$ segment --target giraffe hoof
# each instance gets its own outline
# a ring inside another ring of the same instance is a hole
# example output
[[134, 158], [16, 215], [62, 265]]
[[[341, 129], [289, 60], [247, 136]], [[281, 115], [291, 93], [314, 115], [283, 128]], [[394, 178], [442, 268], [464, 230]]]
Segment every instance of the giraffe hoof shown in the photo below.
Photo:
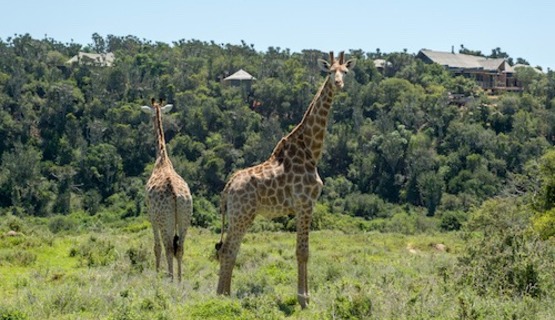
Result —
[[298, 294], [297, 296], [299, 304], [300, 304], [302, 309], [304, 309], [308, 307], [310, 298], [308, 294]]

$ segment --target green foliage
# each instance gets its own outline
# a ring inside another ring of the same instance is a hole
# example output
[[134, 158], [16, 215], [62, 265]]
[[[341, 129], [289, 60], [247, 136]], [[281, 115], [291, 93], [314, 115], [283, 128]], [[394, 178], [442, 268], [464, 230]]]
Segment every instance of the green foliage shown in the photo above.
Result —
[[361, 217], [368, 219], [389, 217], [390, 215], [391, 206], [388, 206], [385, 201], [378, 196], [373, 194], [363, 194], [353, 193], [346, 196], [345, 207], [345, 211], [354, 216]]
[[205, 301], [194, 304], [189, 306], [188, 311], [189, 309], [188, 316], [192, 319], [235, 319], [244, 318], [244, 312], [240, 305], [237, 301], [233, 301], [229, 299], [216, 299], [212, 298]]
[[555, 236], [555, 207], [543, 213], [536, 214], [533, 218], [533, 225], [534, 229], [539, 235], [542, 239], [546, 240], [550, 238]]
[[[271, 47], [261, 53], [245, 43], [237, 45], [181, 39], [171, 45], [136, 38], [94, 34], [90, 46], [20, 35], [2, 42], [0, 46], [0, 193], [0, 207], [17, 215], [49, 216], [83, 210], [92, 215], [113, 210], [122, 218], [138, 217], [142, 210], [144, 186], [156, 154], [152, 126], [140, 112], [139, 106], [147, 104], [150, 97], [163, 98], [176, 106], [164, 119], [165, 137], [175, 169], [190, 183], [194, 196], [207, 199], [214, 204], [231, 172], [264, 161], [270, 154], [276, 142], [297, 124], [324, 78], [318, 71], [316, 60], [327, 56], [325, 52], [306, 50], [296, 53]], [[473, 206], [502, 193], [508, 179], [522, 174], [525, 163], [540, 157], [553, 143], [555, 120], [553, 71], [543, 75], [530, 68], [518, 68], [517, 77], [525, 87], [523, 94], [485, 95], [473, 79], [453, 76], [441, 66], [426, 64], [407, 52], [367, 52], [351, 49], [346, 55], [358, 61], [343, 90], [335, 98], [323, 155], [318, 167], [326, 184], [322, 198], [332, 213], [345, 213], [370, 219], [393, 215], [383, 213], [381, 201], [400, 206], [411, 205], [426, 208], [429, 216], [437, 215], [449, 204], [466, 213]], [[110, 68], [91, 63], [66, 65], [64, 61], [81, 51], [115, 53], [116, 63]], [[256, 77], [252, 85], [230, 86], [220, 80], [241, 67]], [[212, 208], [201, 200], [195, 206], [200, 212], [198, 226], [214, 225]], [[465, 95], [469, 100], [463, 107], [451, 102], [448, 93]], [[378, 71], [374, 58], [386, 59], [388, 68]], [[491, 56], [507, 55], [496, 47]], [[363, 209], [363, 203], [369, 203], [371, 208]]]
[[23, 267], [30, 266], [34, 264], [37, 258], [36, 254], [29, 252], [21, 250], [4, 250], [0, 251], [0, 265], [7, 265], [17, 267]]
[[1, 307], [0, 308], [0, 320], [26, 320], [30, 318], [24, 313], [20, 311], [13, 309], [5, 309]]
[[536, 297], [545, 293], [547, 285], [543, 274], [551, 272], [555, 262], [551, 259], [548, 251], [545, 247], [530, 230], [529, 219], [531, 215], [530, 209], [508, 198], [487, 201], [471, 215], [466, 227], [468, 233], [466, 237], [468, 242], [458, 264], [462, 271], [462, 281], [471, 285], [480, 295], [499, 294], [513, 296], [528, 296]]
[[539, 196], [540, 208], [544, 210], [549, 210], [555, 206], [555, 150], [550, 150], [540, 158], [539, 165], [539, 175], [541, 187]]
[[150, 257], [151, 251], [143, 246], [136, 247], [134, 246], [127, 249], [126, 254], [128, 256], [130, 263], [132, 269], [138, 271], [139, 273], [143, 271], [147, 265]]
[[19, 217], [9, 214], [7, 216], [3, 217], [2, 226], [2, 230], [4, 231], [8, 231], [12, 230], [18, 232], [24, 232], [27, 226], [23, 219]]
[[[297, 303], [296, 288], [295, 234], [287, 232], [248, 233], [245, 237], [234, 273], [231, 297], [217, 296], [214, 290], [218, 275], [218, 264], [208, 259], [207, 248], [212, 249], [216, 234], [205, 229], [190, 228], [186, 244], [182, 283], [171, 282], [163, 272], [155, 273], [150, 230], [132, 231], [122, 227], [116, 230], [106, 227], [98, 230], [81, 229], [82, 234], [58, 233], [51, 245], [45, 246], [43, 240], [29, 237], [0, 237], [0, 252], [15, 247], [37, 256], [32, 265], [0, 264], [0, 274], [7, 276], [0, 283], [1, 292], [0, 313], [25, 319], [99, 319], [148, 319], [337, 319], [341, 318], [372, 319], [454, 319], [475, 317], [480, 319], [552, 319], [555, 311], [552, 303], [555, 285], [551, 275], [553, 251], [547, 246], [537, 248], [546, 253], [539, 275], [542, 292], [540, 296], [520, 296], [493, 294], [480, 295], [472, 285], [460, 280], [461, 268], [458, 263], [459, 257], [466, 255], [467, 244], [458, 232], [411, 235], [362, 231], [324, 230], [310, 232], [310, 257], [308, 269], [311, 305], [303, 311]], [[116, 254], [105, 264], [87, 265], [77, 250], [91, 250], [98, 247], [105, 251], [111, 246]], [[25, 225], [47, 224], [47, 219], [26, 218], [22, 219]], [[328, 213], [340, 223], [354, 217]], [[92, 217], [82, 212], [79, 218], [87, 225]], [[435, 244], [444, 244], [448, 249], [440, 252]], [[129, 226], [137, 224], [138, 220], [127, 220]], [[429, 219], [422, 208], [420, 217]], [[35, 303], [27, 303], [30, 296]], [[67, 255], [73, 250], [75, 255]]]
[[332, 314], [333, 318], [344, 319], [367, 319], [372, 317], [372, 299], [368, 296], [361, 293], [349, 297], [341, 296], [337, 297], [331, 307], [330, 314]]
[[[193, 214], [191, 224], [199, 227], [206, 228], [214, 226], [220, 222], [220, 216], [219, 207], [217, 208], [209, 201], [202, 197], [195, 197], [193, 204]], [[221, 228], [221, 226], [218, 227]]]
[[70, 257], [79, 257], [81, 265], [89, 267], [105, 266], [114, 261], [116, 257], [116, 253], [114, 245], [111, 241], [93, 236], [91, 236], [87, 241], [71, 248], [69, 254]]
[[465, 220], [465, 216], [462, 212], [458, 211], [447, 211], [442, 213], [441, 218], [440, 226], [441, 230], [446, 231], [455, 231], [460, 230]]
[[56, 216], [51, 218], [48, 222], [48, 226], [49, 230], [53, 233], [58, 233], [64, 231], [75, 231], [76, 227], [77, 227], [78, 223], [77, 221], [70, 217], [64, 216]]

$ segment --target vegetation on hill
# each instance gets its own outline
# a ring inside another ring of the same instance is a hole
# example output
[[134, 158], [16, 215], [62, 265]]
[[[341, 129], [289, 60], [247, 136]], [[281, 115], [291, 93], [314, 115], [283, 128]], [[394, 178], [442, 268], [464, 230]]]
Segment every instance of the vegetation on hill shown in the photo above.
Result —
[[[214, 220], [212, 209], [227, 178], [233, 171], [265, 160], [278, 140], [299, 121], [323, 78], [315, 62], [326, 53], [308, 49], [298, 53], [271, 47], [263, 53], [246, 44], [234, 45], [182, 40], [169, 44], [109, 35], [105, 39], [95, 34], [91, 45], [63, 44], [48, 38], [39, 40], [23, 34], [0, 42], [0, 155], [2, 162], [0, 173], [0, 207], [17, 215], [46, 216], [83, 210], [91, 215], [116, 205], [123, 216], [139, 215], [142, 207], [142, 187], [153, 163], [155, 143], [150, 123], [138, 110], [153, 96], [175, 104], [174, 112], [166, 119], [167, 141], [176, 169], [190, 184], [203, 216], [197, 223], [208, 227]], [[517, 74], [526, 86], [523, 93], [490, 97], [479, 89], [472, 80], [452, 76], [440, 66], [424, 64], [407, 53], [368, 53], [352, 49], [347, 55], [359, 61], [334, 105], [320, 171], [325, 183], [322, 201], [332, 213], [345, 213], [369, 219], [388, 218], [396, 211], [424, 210], [428, 216], [464, 217], [470, 208], [494, 196], [523, 191], [516, 184], [534, 173], [528, 171], [555, 142], [555, 73], [539, 74], [522, 71]], [[116, 58], [113, 68], [86, 63], [68, 65], [65, 61], [81, 51], [113, 52]], [[242, 68], [257, 77], [251, 89], [223, 85], [221, 79]], [[449, 103], [449, 93], [464, 94], [473, 98], [463, 108]], [[386, 70], [379, 72], [372, 61], [379, 56], [390, 61]]]

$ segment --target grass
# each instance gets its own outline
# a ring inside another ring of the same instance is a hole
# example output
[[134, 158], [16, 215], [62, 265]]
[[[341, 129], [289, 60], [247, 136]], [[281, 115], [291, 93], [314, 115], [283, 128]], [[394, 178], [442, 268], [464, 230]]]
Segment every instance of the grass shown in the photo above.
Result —
[[[46, 229], [37, 229], [18, 237], [0, 237], [0, 319], [550, 319], [555, 318], [554, 293], [539, 298], [495, 296], [480, 296], [470, 287], [457, 283], [457, 259], [465, 245], [457, 233], [409, 236], [400, 234], [364, 233], [346, 234], [340, 231], [312, 231], [310, 238], [309, 282], [312, 304], [304, 311], [296, 302], [296, 279], [295, 234], [285, 232], [247, 233], [237, 260], [230, 297], [217, 296], [215, 292], [219, 265], [212, 258], [214, 245], [220, 236], [204, 229], [192, 229], [186, 238], [183, 282], [176, 283], [155, 272], [151, 230], [140, 221], [121, 228], [76, 234], [64, 233], [54, 235]], [[433, 245], [439, 243], [446, 245], [447, 251], [438, 251]], [[16, 252], [24, 252], [28, 257], [17, 257]]]

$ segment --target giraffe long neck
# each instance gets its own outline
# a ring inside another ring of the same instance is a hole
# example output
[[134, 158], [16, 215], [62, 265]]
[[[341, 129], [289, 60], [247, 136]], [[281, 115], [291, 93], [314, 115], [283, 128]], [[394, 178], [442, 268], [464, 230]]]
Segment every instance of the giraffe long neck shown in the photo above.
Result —
[[328, 117], [334, 94], [333, 78], [328, 75], [326, 78], [324, 83], [319, 89], [306, 111], [301, 121], [285, 139], [294, 139], [303, 144], [305, 148], [311, 152], [311, 157], [315, 164], [317, 164], [322, 156], [324, 140], [328, 121]]
[[169, 162], [169, 158], [167, 153], [164, 134], [163, 128], [162, 121], [161, 109], [159, 107], [155, 109], [155, 114], [154, 125], [157, 136], [158, 147], [157, 152], [157, 156], [156, 165], [164, 163]]

